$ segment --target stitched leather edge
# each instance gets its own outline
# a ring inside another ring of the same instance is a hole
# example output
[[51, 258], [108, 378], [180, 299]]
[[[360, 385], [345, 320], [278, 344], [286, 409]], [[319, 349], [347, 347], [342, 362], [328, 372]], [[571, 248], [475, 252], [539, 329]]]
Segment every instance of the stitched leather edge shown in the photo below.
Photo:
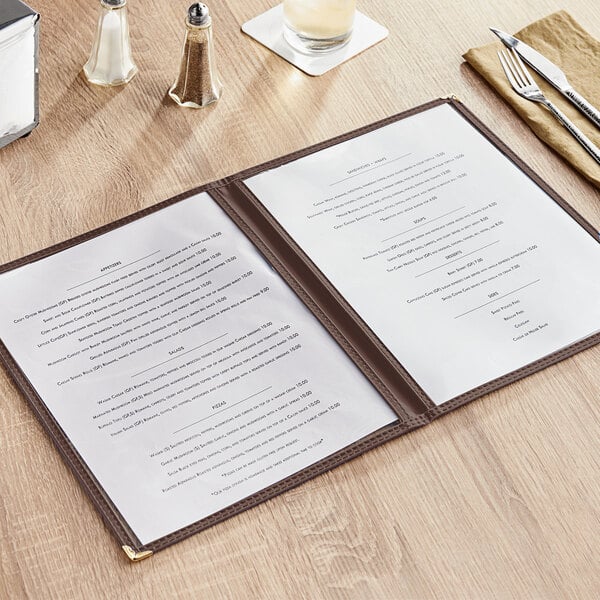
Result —
[[129, 545], [139, 546], [140, 542], [119, 512], [60, 426], [35, 389], [18, 365], [4, 344], [0, 340], [0, 360], [4, 363], [7, 372], [15, 385], [24, 395], [39, 422], [82, 487], [103, 519], [105, 524], [120, 542]]

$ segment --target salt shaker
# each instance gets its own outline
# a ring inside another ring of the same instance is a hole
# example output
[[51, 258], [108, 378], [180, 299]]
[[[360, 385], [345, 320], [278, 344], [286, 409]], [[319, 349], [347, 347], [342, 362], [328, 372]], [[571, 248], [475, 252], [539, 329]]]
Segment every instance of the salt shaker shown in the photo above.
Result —
[[196, 3], [190, 6], [186, 20], [186, 32], [178, 78], [169, 90], [169, 96], [178, 104], [185, 107], [200, 108], [215, 102], [220, 98], [222, 91], [222, 85], [216, 72], [213, 44], [212, 22], [208, 7], [201, 3]]
[[129, 36], [129, 30], [126, 0], [100, 0], [100, 13], [95, 37], [89, 59], [84, 67], [85, 76], [91, 83], [106, 86], [115, 86], [127, 83], [134, 77], [138, 70], [132, 58]]

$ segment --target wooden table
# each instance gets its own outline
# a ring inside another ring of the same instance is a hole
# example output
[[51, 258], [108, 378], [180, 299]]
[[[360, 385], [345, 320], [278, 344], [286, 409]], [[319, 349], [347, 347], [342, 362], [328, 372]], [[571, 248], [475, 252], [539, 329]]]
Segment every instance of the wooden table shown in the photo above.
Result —
[[[0, 370], [0, 598], [434, 598], [596, 598], [600, 588], [600, 407], [599, 346], [473, 403], [332, 472], [135, 565], [128, 562], [5, 373]], [[179, 109], [165, 95], [177, 71], [187, 1], [130, 0], [132, 41], [141, 74], [121, 89], [90, 88], [79, 74], [91, 43], [96, 16], [94, 2], [85, 0], [30, 0], [43, 15], [41, 35], [41, 125], [31, 136], [0, 151], [0, 262], [6, 262], [131, 213], [190, 188], [401, 111], [435, 97], [455, 93], [581, 213], [600, 228], [600, 194], [539, 141], [460, 58], [465, 49], [492, 41], [489, 24], [511, 32], [557, 9], [565, 8], [591, 33], [600, 38], [600, 4], [584, 0], [552, 0], [497, 2], [478, 0], [361, 0], [362, 10], [391, 29], [389, 39], [319, 79], [308, 77], [239, 32], [242, 23], [272, 5], [264, 0], [213, 2], [217, 58], [226, 91], [217, 106], [200, 111]]]

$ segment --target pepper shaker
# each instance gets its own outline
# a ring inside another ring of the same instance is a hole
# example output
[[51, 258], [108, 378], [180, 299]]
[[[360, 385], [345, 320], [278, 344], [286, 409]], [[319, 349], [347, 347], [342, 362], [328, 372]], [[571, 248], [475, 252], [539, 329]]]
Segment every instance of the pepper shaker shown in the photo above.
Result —
[[213, 44], [212, 22], [208, 7], [200, 2], [190, 5], [185, 23], [186, 31], [178, 78], [169, 90], [169, 96], [178, 104], [185, 107], [200, 108], [215, 102], [220, 98], [222, 91], [222, 85], [216, 72]]

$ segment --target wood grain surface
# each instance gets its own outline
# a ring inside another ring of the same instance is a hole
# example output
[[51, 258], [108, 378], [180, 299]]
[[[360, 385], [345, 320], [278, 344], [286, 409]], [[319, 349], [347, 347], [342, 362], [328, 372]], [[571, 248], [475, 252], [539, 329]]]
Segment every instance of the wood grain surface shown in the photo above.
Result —
[[[600, 347], [596, 347], [480, 400], [279, 497], [134, 565], [128, 562], [5, 373], [0, 369], [0, 599], [130, 598], [394, 599], [399, 598], [596, 598], [600, 592], [600, 381]], [[358, 0], [361, 10], [391, 29], [387, 40], [320, 78], [308, 77], [239, 32], [242, 23], [273, 5], [265, 0], [216, 0], [212, 3], [218, 64], [225, 87], [222, 99], [213, 107], [197, 111], [178, 108], [165, 95], [176, 75], [187, 0], [129, 0], [133, 49], [141, 73], [119, 90], [89, 87], [80, 73], [90, 47], [96, 18], [96, 0], [30, 0], [41, 14], [41, 125], [32, 134], [0, 151], [0, 262], [5, 262], [94, 228], [190, 188], [344, 132], [440, 96], [454, 93], [579, 211], [600, 229], [600, 194], [540, 142], [460, 57], [470, 47], [491, 42], [490, 24], [511, 32], [560, 8], [568, 10], [593, 36], [600, 37], [600, 3], [587, 0], [399, 0]]]

